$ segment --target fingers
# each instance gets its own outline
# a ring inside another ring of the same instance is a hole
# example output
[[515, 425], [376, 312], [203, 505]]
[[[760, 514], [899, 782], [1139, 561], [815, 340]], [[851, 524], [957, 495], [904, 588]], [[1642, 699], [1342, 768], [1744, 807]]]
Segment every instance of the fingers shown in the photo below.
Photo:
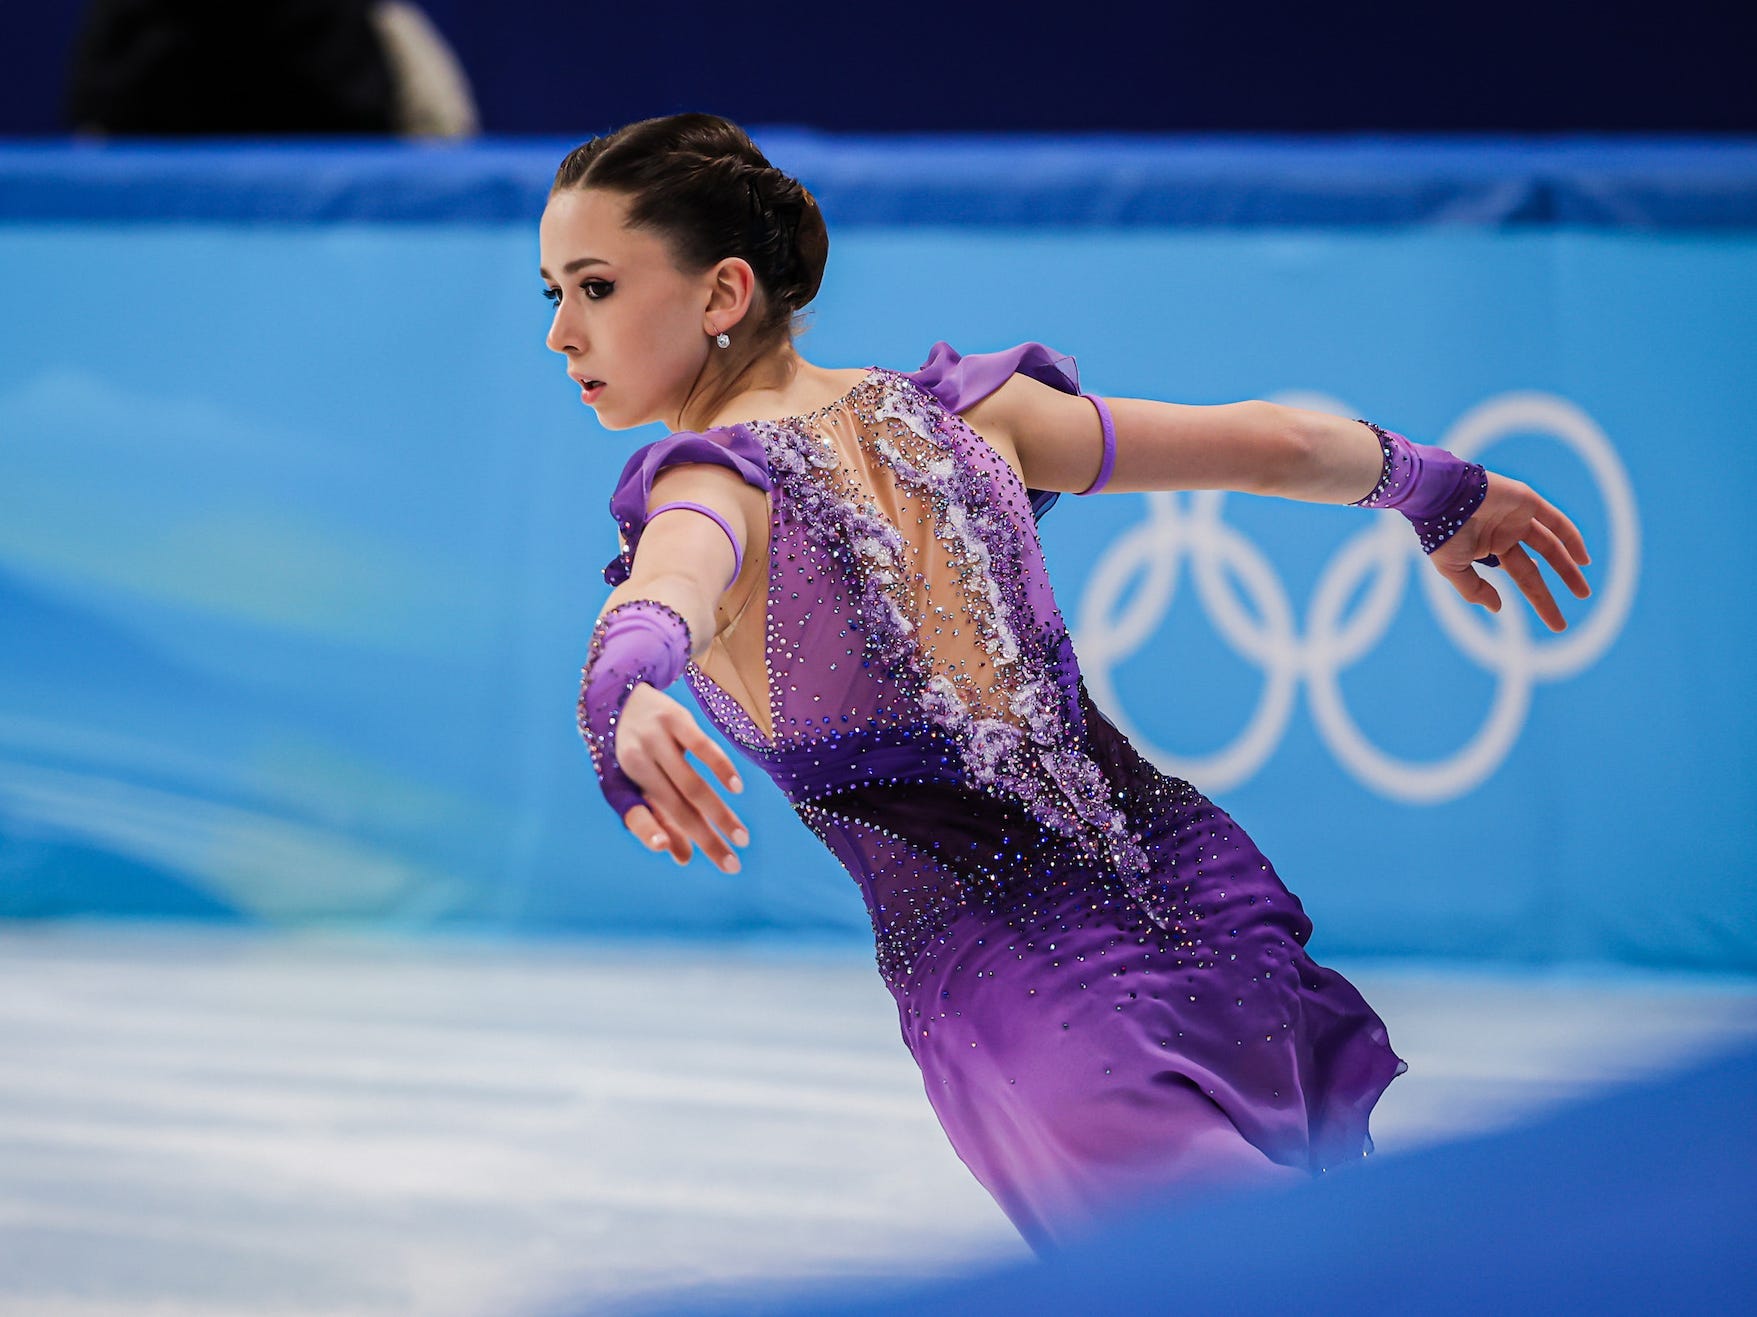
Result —
[[687, 864], [694, 852], [685, 830], [671, 814], [654, 805], [640, 805], [630, 809], [624, 820], [634, 835], [652, 850], [667, 852], [679, 866]]
[[665, 834], [665, 843], [662, 848], [680, 865], [686, 865], [694, 852], [685, 831], [671, 812], [655, 804], [650, 804], [648, 808]]
[[1540, 521], [1534, 520], [1525, 536], [1525, 541], [1538, 551], [1577, 598], [1587, 598], [1591, 593], [1591, 587], [1562, 539], [1551, 528]]
[[708, 743], [704, 758], [718, 757], [724, 779], [737, 777], [728, 756], [712, 754], [717, 748], [692, 722], [688, 731], [658, 733], [651, 748], [633, 738], [618, 746], [618, 755], [630, 777], [638, 782], [649, 806], [664, 827], [673, 857], [685, 864], [692, 854], [691, 839], [724, 872], [737, 872], [742, 867], [735, 853], [715, 830], [716, 826], [740, 845], [748, 844], [749, 834], [735, 814], [684, 757], [681, 742]]
[[[1546, 561], [1577, 599], [1589, 597], [1592, 591], [1581, 567], [1592, 562], [1581, 533], [1571, 519], [1528, 486], [1490, 472], [1489, 495], [1484, 497], [1484, 510], [1494, 501], [1494, 515], [1484, 514], [1473, 539], [1466, 545], [1461, 533], [1458, 552], [1474, 560], [1492, 553], [1499, 556], [1499, 564], [1530, 602], [1537, 614], [1552, 631], [1564, 631], [1568, 625], [1527, 545]], [[1499, 612], [1499, 594], [1470, 567], [1449, 553], [1447, 564], [1435, 563], [1468, 602], [1481, 604], [1492, 612]], [[1478, 525], [1477, 517], [1467, 524]]]
[[[1535, 496], [1540, 506], [1544, 526], [1563, 546], [1572, 562], [1581, 565], [1590, 565], [1591, 558], [1585, 546], [1584, 539], [1577, 527], [1566, 515], [1540, 496]], [[1569, 577], [1560, 561], [1551, 558], [1552, 565], [1565, 580]], [[1576, 590], [1578, 597], [1585, 597], [1585, 593]]]
[[668, 849], [675, 850], [671, 843], [670, 829], [661, 821], [649, 806], [641, 804], [631, 808], [624, 817], [625, 824], [638, 840], [653, 850]]
[[1467, 564], [1456, 568], [1442, 568], [1443, 573], [1468, 603], [1481, 604], [1492, 613], [1499, 613], [1501, 605], [1500, 595], [1493, 585]]
[[[732, 791], [739, 792], [743, 790], [742, 781], [730, 756], [692, 721], [679, 735], [679, 742], [683, 747], [711, 766], [722, 782]], [[736, 821], [728, 809], [725, 816], [736, 827]]]
[[686, 760], [680, 747], [673, 744], [660, 747], [659, 761], [673, 790], [662, 795], [660, 803], [682, 821], [687, 833], [716, 864], [726, 872], [737, 872], [742, 865], [721, 834], [748, 842], [748, 833], [738, 818], [707, 782]]
[[1530, 601], [1538, 615], [1552, 631], [1564, 631], [1567, 625], [1536, 564], [1521, 544], [1517, 543], [1500, 553], [1503, 567]]

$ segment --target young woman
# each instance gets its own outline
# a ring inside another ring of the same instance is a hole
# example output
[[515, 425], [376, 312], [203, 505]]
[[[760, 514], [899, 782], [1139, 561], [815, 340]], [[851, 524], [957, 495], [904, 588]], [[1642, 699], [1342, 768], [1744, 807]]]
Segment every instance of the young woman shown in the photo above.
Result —
[[1527, 486], [1370, 424], [1254, 400], [1209, 407], [1081, 394], [1073, 360], [1036, 342], [968, 357], [939, 341], [919, 370], [821, 368], [794, 350], [794, 317], [819, 289], [829, 241], [814, 199], [723, 118], [683, 114], [636, 123], [576, 148], [561, 164], [540, 225], [541, 272], [555, 311], [547, 341], [609, 430], [662, 422], [673, 432], [633, 452], [610, 501], [624, 550], [604, 571], [614, 588], [591, 637], [577, 713], [606, 799], [642, 842], [686, 864], [696, 845], [729, 872], [749, 837], [727, 802], [684, 756], [692, 751], [730, 793], [743, 790], [731, 759], [664, 689], [683, 673], [707, 718], [774, 782], [860, 886], [875, 929], [878, 961], [933, 1107], [957, 1152], [1040, 1254], [1141, 1194], [1166, 1199], [1214, 1185], [1311, 1177], [1369, 1154], [1368, 1114], [1390, 1080], [1405, 1070], [1380, 1019], [1347, 980], [1304, 954], [1312, 923], [1242, 828], [1193, 786], [1148, 764], [1089, 699], [1046, 570], [1034, 524], [1061, 494], [1214, 487], [1403, 512], [1438, 570], [1470, 601], [1498, 611], [1501, 597], [1472, 563], [1503, 567], [1553, 630], [1566, 626], [1527, 546], [1583, 598], [1586, 547], [1572, 522]]

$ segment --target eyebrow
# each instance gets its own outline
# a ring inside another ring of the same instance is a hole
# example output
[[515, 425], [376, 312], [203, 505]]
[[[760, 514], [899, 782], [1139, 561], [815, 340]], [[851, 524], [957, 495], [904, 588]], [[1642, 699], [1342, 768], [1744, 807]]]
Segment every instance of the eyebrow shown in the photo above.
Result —
[[[563, 267], [562, 274], [571, 274], [582, 268], [592, 265], [608, 264], [609, 262], [601, 258], [583, 257], [569, 262]], [[539, 274], [547, 279], [552, 277], [546, 269], [540, 268]]]

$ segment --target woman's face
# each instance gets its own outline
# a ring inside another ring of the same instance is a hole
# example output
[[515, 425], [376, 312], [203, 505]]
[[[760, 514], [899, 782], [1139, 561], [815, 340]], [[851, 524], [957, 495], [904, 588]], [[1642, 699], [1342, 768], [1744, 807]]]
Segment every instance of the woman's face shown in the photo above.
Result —
[[573, 188], [556, 193], [547, 204], [540, 225], [540, 272], [555, 312], [545, 343], [566, 357], [575, 388], [592, 379], [603, 383], [581, 395], [607, 429], [624, 430], [662, 419], [675, 429], [684, 405], [697, 386], [711, 346], [708, 314], [714, 291], [714, 270], [693, 278], [675, 268], [663, 239], [653, 232], [626, 228], [627, 199], [615, 192]]

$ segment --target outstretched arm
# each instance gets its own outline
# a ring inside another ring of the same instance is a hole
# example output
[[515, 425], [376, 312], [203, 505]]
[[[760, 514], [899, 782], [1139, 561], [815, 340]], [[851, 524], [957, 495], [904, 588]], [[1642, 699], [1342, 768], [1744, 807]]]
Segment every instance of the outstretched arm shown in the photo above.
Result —
[[[1103, 492], [1135, 492], [1178, 489], [1222, 489], [1340, 505], [1363, 497], [1376, 485], [1383, 457], [1377, 436], [1355, 421], [1257, 399], [1211, 406], [1104, 395], [1114, 420], [1116, 451], [1111, 475]], [[964, 415], [979, 431], [1009, 440], [1029, 487], [1070, 492], [1087, 488], [1101, 467], [1103, 429], [1090, 402], [1022, 374], [1014, 374], [991, 394], [969, 408]], [[1069, 443], [1069, 435], [1085, 436], [1086, 442]]]
[[[1361, 501], [1373, 490], [1384, 467], [1384, 452], [1374, 431], [1355, 420], [1259, 400], [1217, 405], [1193, 405], [1105, 395], [1114, 423], [1116, 451], [1105, 493], [1184, 489], [1225, 489], [1312, 502], [1343, 504]], [[1526, 545], [1542, 555], [1578, 598], [1591, 594], [1580, 566], [1591, 562], [1581, 535], [1570, 519], [1526, 485], [1490, 471], [1483, 503], [1429, 559], [1466, 600], [1498, 612], [1500, 594], [1471, 564], [1494, 553], [1552, 631], [1567, 626]], [[1078, 492], [1090, 485], [1101, 466], [1103, 439], [1100, 421], [1089, 401], [1018, 373], [964, 413], [971, 424], [1012, 450], [1028, 488]]]
[[[725, 872], [738, 871], [739, 861], [720, 833], [739, 845], [748, 844], [748, 831], [703, 775], [684, 756], [691, 751], [733, 792], [743, 790], [735, 768], [725, 751], [704, 732], [680, 702], [643, 680], [626, 693], [611, 746], [619, 767], [641, 794], [641, 802], [622, 812], [624, 824], [652, 849], [668, 849], [677, 863], [688, 863], [694, 842]], [[647, 518], [632, 560], [629, 578], [612, 591], [598, 618], [631, 601], [653, 600], [673, 610], [688, 625], [689, 658], [700, 658], [719, 630], [719, 600], [757, 572], [766, 583], [767, 563], [753, 562], [732, 581], [736, 555], [727, 531], [697, 510], [677, 509]], [[648, 514], [666, 503], [683, 500], [700, 503], [720, 514], [741, 549], [750, 542], [749, 529], [766, 510], [766, 496], [724, 466], [689, 462], [664, 469], [654, 480], [648, 498]], [[590, 716], [592, 702], [583, 700], [582, 716]]]

